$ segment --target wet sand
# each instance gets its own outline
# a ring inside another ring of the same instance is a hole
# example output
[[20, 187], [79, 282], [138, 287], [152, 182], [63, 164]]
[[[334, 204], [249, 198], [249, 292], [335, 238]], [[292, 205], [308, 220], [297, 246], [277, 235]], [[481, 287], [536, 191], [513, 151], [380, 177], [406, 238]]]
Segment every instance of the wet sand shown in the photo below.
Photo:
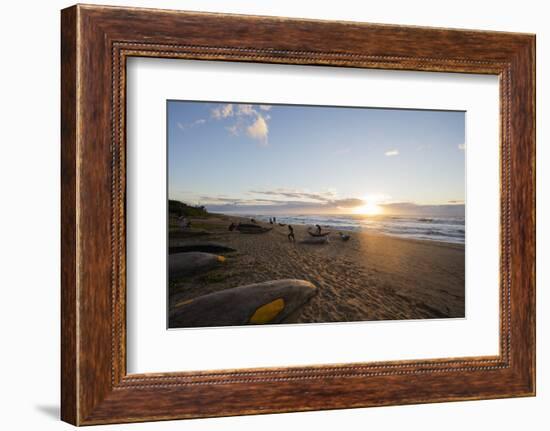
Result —
[[247, 234], [227, 230], [231, 222], [249, 222], [249, 219], [220, 215], [202, 219], [192, 219], [192, 232], [198, 232], [197, 236], [184, 234], [172, 221], [169, 235], [170, 245], [212, 242], [229, 246], [237, 251], [230, 253], [219, 253], [227, 258], [220, 267], [203, 274], [176, 279], [172, 277], [169, 282], [169, 296], [170, 310], [178, 303], [210, 293], [247, 284], [287, 278], [306, 280], [318, 287], [318, 293], [283, 323], [308, 323], [465, 317], [465, 245], [398, 238], [366, 232], [345, 232], [352, 236], [348, 242], [342, 241], [335, 230], [331, 232], [329, 244], [300, 244], [301, 240], [308, 238], [307, 226], [293, 224], [296, 243], [288, 242], [288, 227], [259, 222], [262, 226], [274, 228], [269, 232], [261, 234]]

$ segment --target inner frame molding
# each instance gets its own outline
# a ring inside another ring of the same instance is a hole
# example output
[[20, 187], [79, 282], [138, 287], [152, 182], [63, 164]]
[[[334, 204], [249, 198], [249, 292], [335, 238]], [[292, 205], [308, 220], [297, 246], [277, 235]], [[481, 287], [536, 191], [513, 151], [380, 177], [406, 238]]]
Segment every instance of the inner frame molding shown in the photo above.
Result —
[[[534, 113], [534, 37], [529, 35], [253, 17], [78, 5], [62, 11], [62, 266], [62, 419], [74, 424], [91, 424], [384, 405], [534, 395], [535, 368], [534, 239], [535, 228]], [[131, 374], [126, 373], [126, 204], [126, 60], [130, 57], [142, 57], [337, 66], [363, 68], [493, 74], [500, 77], [500, 352], [498, 356], [379, 362], [198, 372]], [[253, 390], [263, 390], [264, 400], [251, 400], [245, 395]], [[327, 37], [336, 31], [343, 36], [338, 40]], [[256, 36], [258, 26], [271, 30]], [[320, 41], [310, 40], [318, 34], [328, 36]]]

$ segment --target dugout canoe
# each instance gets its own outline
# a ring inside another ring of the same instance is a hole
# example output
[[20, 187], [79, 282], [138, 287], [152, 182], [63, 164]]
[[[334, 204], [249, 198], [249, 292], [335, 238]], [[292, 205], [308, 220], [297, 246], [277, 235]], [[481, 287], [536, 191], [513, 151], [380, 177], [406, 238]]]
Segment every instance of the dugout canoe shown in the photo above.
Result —
[[180, 253], [169, 254], [168, 259], [168, 268], [170, 277], [178, 277], [192, 275], [208, 271], [222, 265], [225, 261], [225, 257], [214, 254], [202, 252], [186, 252]]
[[247, 325], [268, 324], [280, 323], [305, 304], [317, 293], [317, 287], [309, 281], [294, 279], [280, 279], [236, 287], [205, 295], [176, 303], [170, 313], [170, 327], [201, 327]]

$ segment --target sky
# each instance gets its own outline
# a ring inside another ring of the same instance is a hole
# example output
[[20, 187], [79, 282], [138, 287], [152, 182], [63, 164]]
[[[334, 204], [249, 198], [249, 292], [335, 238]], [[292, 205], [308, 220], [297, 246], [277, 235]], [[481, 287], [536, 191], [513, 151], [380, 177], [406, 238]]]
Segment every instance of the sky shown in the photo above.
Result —
[[232, 103], [184, 101], [167, 101], [168, 161], [168, 198], [194, 205], [204, 205], [211, 212], [254, 214], [378, 214], [427, 213], [460, 215], [464, 213], [465, 185], [465, 113], [461, 111], [442, 111]]

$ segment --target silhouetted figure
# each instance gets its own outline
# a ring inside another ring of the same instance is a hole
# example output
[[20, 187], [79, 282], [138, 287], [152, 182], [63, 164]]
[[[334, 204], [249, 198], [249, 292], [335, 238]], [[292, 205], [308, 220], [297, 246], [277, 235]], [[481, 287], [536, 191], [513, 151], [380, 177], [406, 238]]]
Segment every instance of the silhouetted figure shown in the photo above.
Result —
[[320, 235], [322, 230], [321, 226], [318, 224], [315, 225], [317, 229], [317, 234], [319, 234]]
[[273, 224], [274, 223], [272, 218], [270, 216], [269, 221], [269, 222], [272, 226]]
[[290, 225], [288, 225], [288, 228], [289, 232], [288, 237], [289, 241], [294, 242], [295, 242], [295, 237], [293, 227]]
[[251, 223], [256, 224], [257, 223], [255, 219], [253, 218], [250, 219]]
[[191, 221], [186, 218], [185, 216], [180, 216], [179, 215], [178, 220], [180, 224], [180, 227], [185, 229], [186, 228], [191, 227]]
[[273, 217], [273, 224], [277, 223], [276, 222], [276, 217]]
[[236, 227], [235, 223], [233, 222], [231, 222], [231, 223], [228, 229], [230, 230], [228, 231], [233, 231]]

